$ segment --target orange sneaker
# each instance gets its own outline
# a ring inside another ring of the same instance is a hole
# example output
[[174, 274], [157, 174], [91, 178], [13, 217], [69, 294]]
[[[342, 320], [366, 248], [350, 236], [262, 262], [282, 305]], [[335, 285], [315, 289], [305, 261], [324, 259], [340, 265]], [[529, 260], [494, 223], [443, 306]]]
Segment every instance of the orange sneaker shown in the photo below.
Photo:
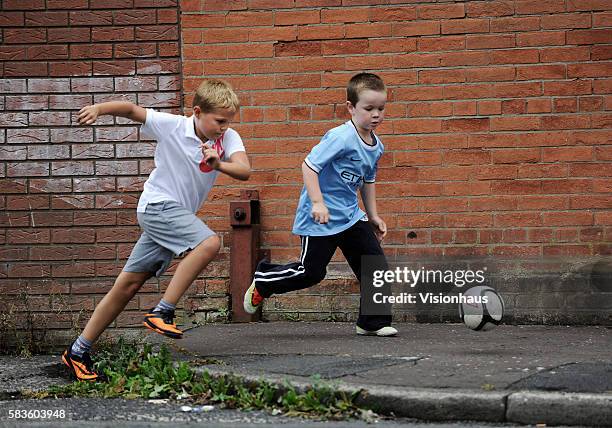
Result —
[[255, 285], [255, 279], [247, 290], [244, 296], [243, 305], [245, 312], [250, 314], [254, 314], [261, 306], [265, 298], [261, 296], [257, 289]]
[[174, 339], [178, 339], [182, 338], [183, 332], [177, 328], [173, 321], [174, 317], [174, 311], [153, 311], [153, 308], [145, 315], [143, 324], [150, 329], [158, 333]]
[[63, 362], [70, 370], [72, 377], [79, 381], [87, 381], [91, 382], [101, 380], [101, 376], [93, 370], [93, 363], [88, 352], [85, 352], [82, 357], [72, 354], [71, 349], [72, 345], [65, 350], [61, 358]]

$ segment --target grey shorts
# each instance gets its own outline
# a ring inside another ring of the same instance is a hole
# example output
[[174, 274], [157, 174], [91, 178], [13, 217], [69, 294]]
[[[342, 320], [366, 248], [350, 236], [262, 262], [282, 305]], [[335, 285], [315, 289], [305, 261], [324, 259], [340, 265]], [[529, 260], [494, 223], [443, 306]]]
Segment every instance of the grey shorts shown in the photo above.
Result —
[[137, 212], [138, 223], [143, 230], [142, 234], [133, 249], [123, 271], [130, 272], [153, 272], [158, 277], [165, 272], [175, 255], [181, 255], [194, 248], [206, 239], [216, 234], [194, 214], [173, 201], [163, 201], [163, 202], [148, 204], [144, 213]]

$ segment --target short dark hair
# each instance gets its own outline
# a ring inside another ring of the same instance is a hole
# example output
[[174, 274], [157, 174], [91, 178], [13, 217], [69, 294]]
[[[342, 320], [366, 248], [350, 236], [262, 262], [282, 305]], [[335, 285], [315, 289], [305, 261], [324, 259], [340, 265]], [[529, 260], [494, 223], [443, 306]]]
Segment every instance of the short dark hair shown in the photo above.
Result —
[[385, 85], [382, 79], [378, 76], [376, 74], [363, 72], [355, 75], [349, 81], [347, 88], [347, 100], [354, 106], [356, 105], [359, 99], [359, 94], [365, 90], [370, 90], [383, 92], [387, 91]]

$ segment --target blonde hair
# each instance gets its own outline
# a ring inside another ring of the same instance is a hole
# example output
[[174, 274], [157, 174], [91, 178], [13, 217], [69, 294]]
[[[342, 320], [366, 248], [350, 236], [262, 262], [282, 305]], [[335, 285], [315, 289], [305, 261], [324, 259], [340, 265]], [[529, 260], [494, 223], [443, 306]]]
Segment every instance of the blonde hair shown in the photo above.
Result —
[[199, 106], [203, 113], [209, 113], [218, 109], [227, 109], [236, 112], [239, 107], [239, 100], [229, 83], [223, 80], [210, 78], [212, 79], [204, 79], [197, 90], [193, 100], [193, 107]]

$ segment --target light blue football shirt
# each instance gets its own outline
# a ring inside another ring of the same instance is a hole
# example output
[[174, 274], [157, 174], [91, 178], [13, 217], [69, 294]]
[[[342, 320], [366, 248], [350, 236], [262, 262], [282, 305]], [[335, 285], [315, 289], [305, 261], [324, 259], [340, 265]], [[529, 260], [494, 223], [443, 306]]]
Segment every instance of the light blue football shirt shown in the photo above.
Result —
[[359, 207], [357, 192], [365, 183], [375, 182], [378, 161], [384, 152], [384, 147], [378, 137], [372, 133], [374, 145], [367, 145], [358, 133], [353, 122], [349, 120], [344, 124], [332, 129], [325, 134], [320, 143], [315, 146], [305, 160], [306, 165], [319, 175], [319, 183], [325, 204], [329, 210], [330, 218], [328, 224], [320, 224], [315, 222], [311, 215], [312, 204], [304, 186], [301, 193], [293, 227], [293, 234], [307, 236], [326, 236], [339, 233], [347, 229], [366, 215]]

